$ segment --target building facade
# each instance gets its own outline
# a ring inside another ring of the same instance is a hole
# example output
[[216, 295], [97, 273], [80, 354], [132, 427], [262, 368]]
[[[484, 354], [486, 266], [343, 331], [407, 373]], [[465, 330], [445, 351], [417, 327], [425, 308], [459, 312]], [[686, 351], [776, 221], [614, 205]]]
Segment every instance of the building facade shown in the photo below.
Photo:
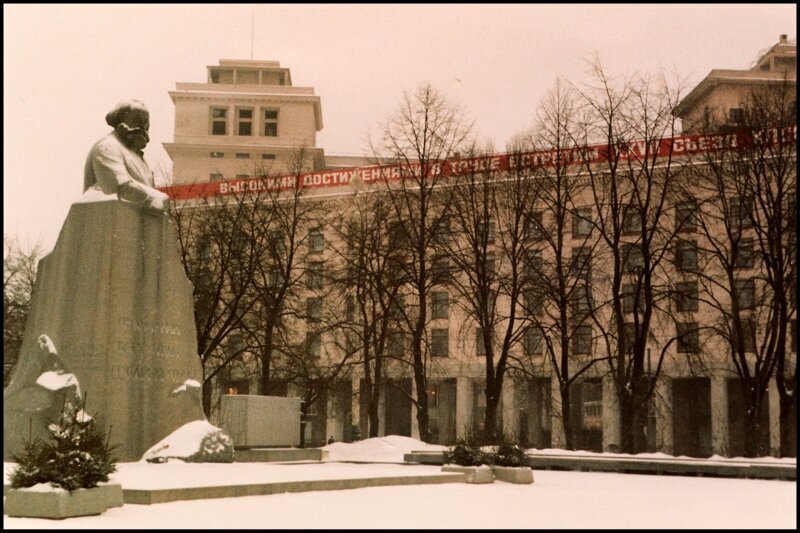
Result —
[[[277, 62], [223, 60], [209, 68], [206, 84], [179, 83], [170, 94], [176, 106], [175, 142], [165, 145], [174, 163], [174, 186], [167, 191], [179, 201], [189, 200], [200, 191], [210, 196], [245, 190], [253, 176], [294, 174], [309, 191], [306, 201], [319, 203], [322, 218], [347, 216], [364, 185], [379, 189], [385, 168], [367, 165], [367, 159], [326, 157], [322, 148], [316, 146], [316, 134], [322, 127], [320, 100], [310, 88], [292, 88], [289, 70], [280, 68]], [[648, 450], [680, 455], [707, 456], [714, 454], [742, 455], [744, 402], [726, 345], [697, 326], [712, 323], [711, 311], [702, 303], [680, 309], [682, 318], [663, 316], [648, 341], [648, 354], [666, 350], [646, 424]], [[475, 328], [459, 302], [458, 292], [442, 285], [430, 291], [428, 406], [432, 441], [447, 444], [481, 429], [486, 406], [485, 365]], [[538, 449], [565, 446], [557, 373], [541, 348], [543, 339], [525, 336], [514, 349], [514, 355], [532, 361], [530, 372], [508, 372], [498, 411], [502, 432]], [[741, 100], [754, 88], [780, 83], [796, 86], [796, 45], [781, 35], [780, 42], [761, 55], [751, 70], [714, 70], [674, 109], [686, 135], [701, 134], [722, 118], [734, 127], [741, 122]], [[596, 364], [572, 385], [572, 414], [576, 447], [598, 451], [619, 450], [620, 411], [612, 378], [604, 366]], [[349, 441], [369, 426], [362, 371], [356, 365], [325, 392], [308, 418], [307, 443], [320, 446], [329, 438]], [[378, 435], [399, 434], [418, 438], [413, 377], [407, 366], [386, 364], [384, 385], [378, 400]], [[303, 255], [309, 275], [315, 278], [297, 298], [321, 307], [321, 296], [315, 292], [322, 283], [322, 269], [332, 269], [343, 247], [342, 232], [322, 224], [307, 229], [321, 234]], [[778, 391], [774, 383], [768, 387], [766, 406], [762, 412], [762, 448], [776, 454], [780, 440]], [[216, 389], [222, 392], [255, 393], [258, 377], [243, 367], [220, 377]], [[587, 338], [574, 334], [572, 339], [576, 361], [585, 360], [601, 349], [597, 332], [586, 326]], [[565, 255], [579, 256], [591, 230], [575, 218]], [[334, 356], [342, 349], [336, 331], [328, 331], [315, 342], [316, 357]], [[697, 287], [698, 280], [691, 268], [681, 269], [680, 260], [672, 276], [680, 276], [681, 287]], [[791, 310], [790, 375], [796, 366], [794, 303]], [[696, 137], [684, 136], [671, 141], [698, 150]], [[394, 342], [398, 356], [409, 349], [407, 339], [401, 335]], [[301, 395], [302, 385], [288, 384], [280, 393]], [[679, 329], [691, 324], [691, 333], [670, 344]], [[703, 166], [702, 157], [692, 160], [686, 152], [685, 167]], [[509, 165], [509, 154], [496, 156], [499, 169]], [[296, 165], [298, 147], [305, 153], [301, 167]], [[599, 260], [590, 267], [600, 273], [606, 266]], [[680, 259], [692, 262], [695, 248]], [[694, 243], [700, 238], [689, 235], [683, 242]], [[500, 223], [493, 231], [505, 231]]]

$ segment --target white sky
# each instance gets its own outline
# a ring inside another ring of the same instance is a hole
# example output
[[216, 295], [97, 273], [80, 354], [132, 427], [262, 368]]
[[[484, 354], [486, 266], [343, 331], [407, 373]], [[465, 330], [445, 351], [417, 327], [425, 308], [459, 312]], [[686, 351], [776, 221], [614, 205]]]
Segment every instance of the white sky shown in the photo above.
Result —
[[151, 113], [151, 142], [144, 152], [152, 166], [170, 169], [169, 158], [160, 143], [173, 141], [174, 107], [167, 93], [179, 82], [206, 82], [206, 66], [218, 64], [219, 59], [251, 59], [251, 14], [255, 19], [253, 59], [276, 60], [290, 69], [294, 86], [313, 87], [321, 98], [324, 127], [316, 142], [329, 154], [365, 154], [368, 131], [397, 106], [403, 91], [429, 82], [464, 105], [482, 138], [501, 146], [530, 124], [538, 102], [560, 77], [579, 83], [585, 77], [587, 59], [596, 51], [611, 73], [652, 72], [662, 68], [679, 73], [693, 86], [713, 68], [747, 69], [760, 51], [776, 43], [781, 33], [796, 38], [796, 8], [795, 4], [728, 5], [265, 5], [4, 5], [4, 233], [31, 245], [38, 241], [48, 249], [53, 246], [71, 204], [81, 193], [84, 160], [92, 144], [109, 131], [103, 117], [120, 99], [137, 98], [147, 103]]

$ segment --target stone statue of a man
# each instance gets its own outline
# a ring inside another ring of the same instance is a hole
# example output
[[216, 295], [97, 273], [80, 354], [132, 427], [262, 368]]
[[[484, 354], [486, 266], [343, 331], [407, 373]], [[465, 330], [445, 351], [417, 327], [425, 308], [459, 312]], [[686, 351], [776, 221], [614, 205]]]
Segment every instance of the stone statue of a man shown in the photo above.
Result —
[[147, 212], [155, 214], [165, 214], [168, 196], [154, 188], [153, 174], [143, 158], [143, 149], [149, 141], [149, 113], [145, 105], [137, 100], [124, 100], [116, 105], [106, 116], [106, 121], [114, 130], [94, 144], [86, 160], [84, 176], [84, 190], [96, 189], [107, 195], [117, 194], [120, 200], [134, 204]]

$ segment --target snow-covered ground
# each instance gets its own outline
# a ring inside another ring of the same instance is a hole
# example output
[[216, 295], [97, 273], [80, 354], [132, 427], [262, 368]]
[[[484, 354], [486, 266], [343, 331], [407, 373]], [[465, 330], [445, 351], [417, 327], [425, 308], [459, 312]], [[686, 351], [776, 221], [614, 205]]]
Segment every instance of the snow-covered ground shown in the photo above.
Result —
[[[601, 473], [536, 471], [534, 485], [515, 485], [499, 482], [487, 485], [455, 484], [383, 487], [178, 502], [152, 505], [127, 505], [109, 510], [99, 516], [56, 521], [5, 517], [4, 528], [114, 529], [119, 528], [523, 528], [793, 528], [796, 524], [796, 482]], [[336, 461], [401, 462], [405, 452], [444, 449], [404, 437], [389, 436], [351, 444], [335, 443], [325, 447], [329, 452], [328, 464], [186, 464], [173, 460], [165, 464], [121, 463], [114, 478], [128, 486], [135, 484], [136, 488], [195, 485], [210, 485], [340, 477], [359, 477], [364, 473], [371, 475], [425, 474], [439, 471], [437, 466], [347, 464]], [[5, 464], [6, 475], [13, 465]], [[552, 454], [563, 450], [546, 450]]]

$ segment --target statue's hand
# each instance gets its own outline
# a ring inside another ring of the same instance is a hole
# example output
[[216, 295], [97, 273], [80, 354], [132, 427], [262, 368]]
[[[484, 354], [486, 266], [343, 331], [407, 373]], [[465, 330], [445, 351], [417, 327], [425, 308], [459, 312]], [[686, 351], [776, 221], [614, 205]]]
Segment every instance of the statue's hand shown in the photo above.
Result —
[[130, 181], [118, 187], [118, 195], [121, 200], [135, 204], [148, 214], [163, 215], [167, 213], [168, 201], [168, 195], [153, 188], [135, 181]]

